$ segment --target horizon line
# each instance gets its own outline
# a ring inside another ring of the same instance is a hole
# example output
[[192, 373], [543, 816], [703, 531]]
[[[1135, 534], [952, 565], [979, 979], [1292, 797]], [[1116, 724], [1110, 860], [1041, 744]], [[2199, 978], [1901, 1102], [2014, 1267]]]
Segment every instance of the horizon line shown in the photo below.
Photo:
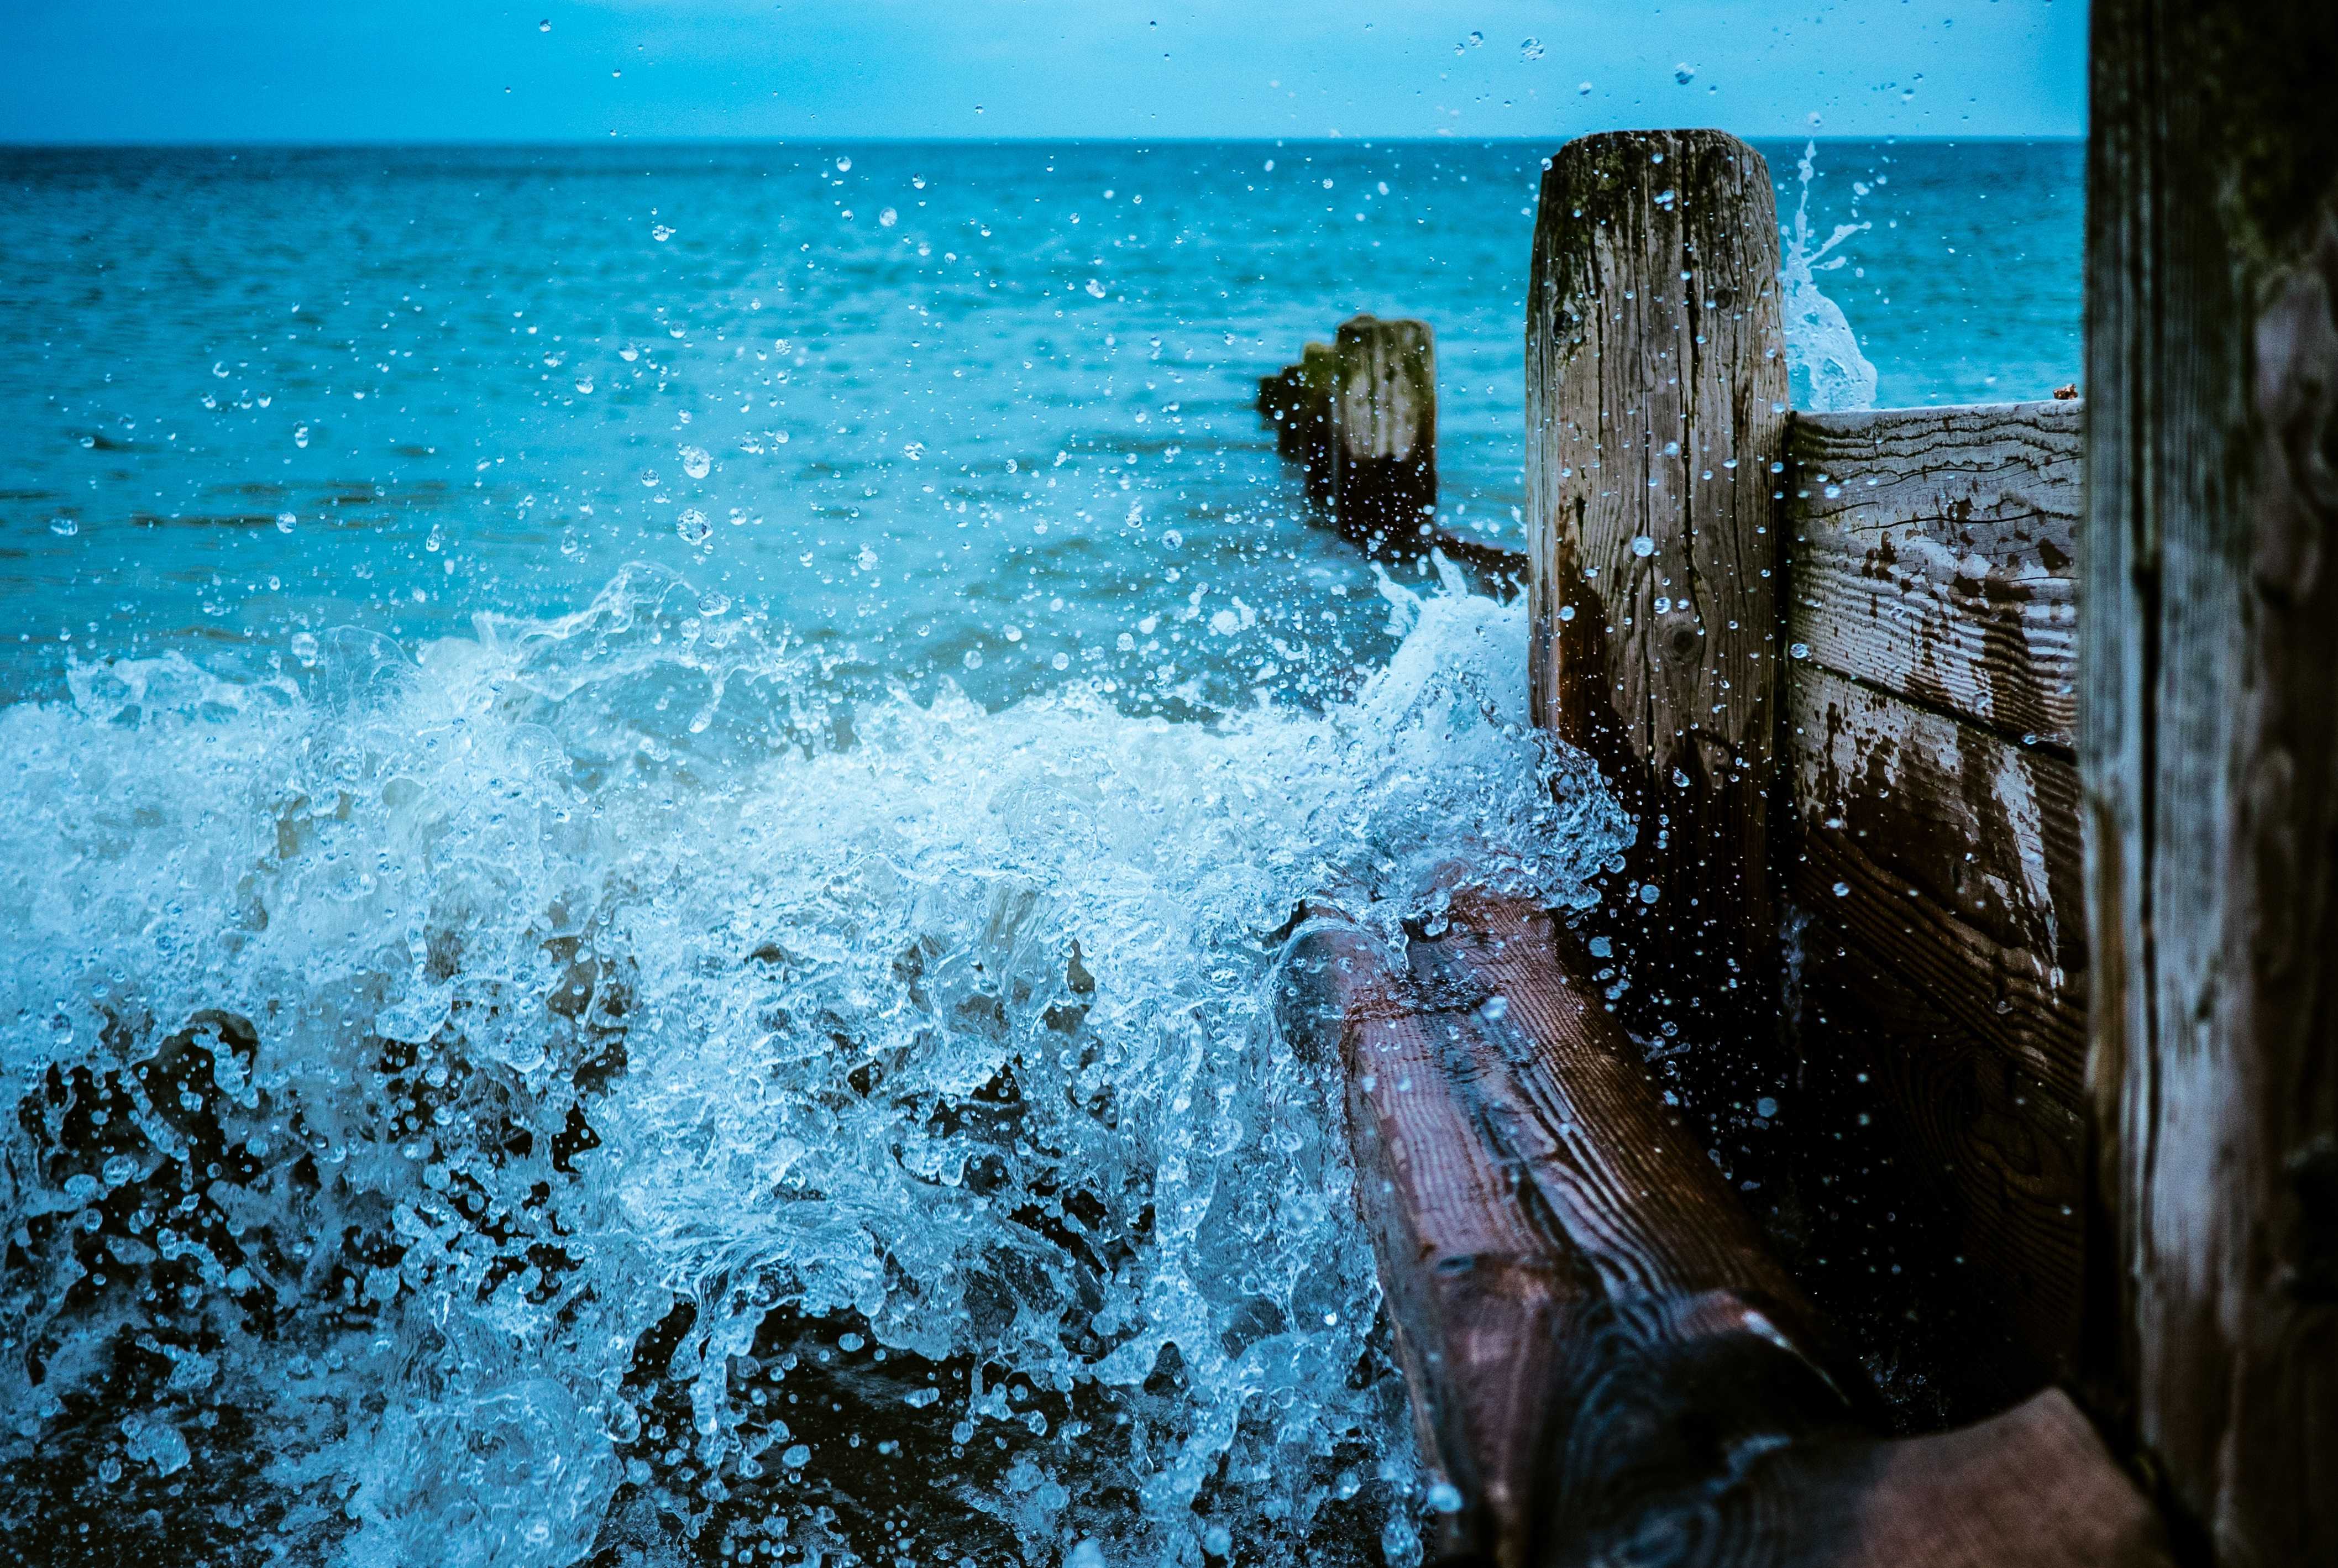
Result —
[[[329, 140], [261, 138], [232, 141], [103, 139], [35, 141], [0, 137], [0, 152], [145, 151], [393, 151], [427, 149], [556, 150], [621, 145], [665, 148], [860, 144], [911, 146], [1111, 146], [1130, 147], [1225, 145], [1331, 147], [1348, 144], [1414, 146], [1539, 144], [1554, 138], [1531, 134], [1473, 136], [1399, 134], [1347, 136], [1169, 135], [1160, 137], [1012, 135], [990, 137], [822, 134], [796, 136], [709, 135], [568, 137], [536, 139], [445, 137]], [[2085, 132], [2051, 133], [1980, 132], [1965, 134], [1730, 132], [1744, 141], [1902, 144], [2086, 142]], [[1616, 128], [1627, 132], [1726, 128], [1651, 125]], [[1561, 145], [1605, 131], [1552, 133]]]

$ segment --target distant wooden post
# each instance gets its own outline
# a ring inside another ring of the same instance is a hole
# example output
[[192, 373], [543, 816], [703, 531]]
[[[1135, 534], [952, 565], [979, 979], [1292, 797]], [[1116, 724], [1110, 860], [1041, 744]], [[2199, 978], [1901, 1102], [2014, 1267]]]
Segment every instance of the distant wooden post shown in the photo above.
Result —
[[2225, 1564], [2338, 1563], [2338, 8], [2323, 0], [2095, 0], [2088, 204], [2088, 510], [2082, 544], [2079, 721], [2093, 992], [2088, 1081], [2096, 1109], [2104, 1292], [2126, 1328], [2111, 1369], [2132, 1402], [2133, 1433]]
[[1424, 531], [1433, 524], [1437, 498], [1435, 364], [1432, 333], [1425, 322], [1410, 319], [1383, 320], [1363, 314], [1341, 324], [1337, 331], [1331, 413], [1331, 505], [1341, 532], [1369, 545], [1395, 543], [1399, 549], [1418, 549]]
[[1567, 143], [1545, 172], [1534, 244], [1526, 346], [1532, 693], [1537, 720], [1590, 754], [1640, 826], [1624, 877], [1608, 888], [1607, 909], [1673, 1006], [1766, 1018], [1774, 996], [1777, 923], [1767, 873], [1767, 803], [1773, 778], [1778, 653], [1773, 466], [1782, 460], [1788, 387], [1777, 280], [1780, 260], [1774, 198], [1764, 160], [1744, 142], [1716, 131], [1608, 132]]

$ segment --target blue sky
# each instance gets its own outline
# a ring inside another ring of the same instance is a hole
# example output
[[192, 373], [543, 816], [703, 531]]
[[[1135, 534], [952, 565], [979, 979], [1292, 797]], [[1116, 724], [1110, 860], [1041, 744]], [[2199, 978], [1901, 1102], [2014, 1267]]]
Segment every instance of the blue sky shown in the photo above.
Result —
[[538, 0], [525, 8], [469, 0], [0, 0], [0, 142], [253, 142], [557, 141], [710, 137], [1239, 137], [1554, 136], [1622, 125], [1710, 123], [1751, 135], [2070, 135], [2085, 129], [2085, 0], [1514, 0], [1466, 5], [1380, 0]]

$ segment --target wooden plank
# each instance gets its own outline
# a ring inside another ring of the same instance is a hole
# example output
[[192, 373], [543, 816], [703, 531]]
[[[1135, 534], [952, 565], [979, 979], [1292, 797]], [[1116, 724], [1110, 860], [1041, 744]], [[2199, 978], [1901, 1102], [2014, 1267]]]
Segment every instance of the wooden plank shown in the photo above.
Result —
[[1414, 937], [1395, 968], [1378, 942], [1333, 911], [1317, 910], [1293, 935], [1280, 968], [1279, 1021], [1300, 1054], [1342, 1073], [1359, 1206], [1372, 1235], [1425, 1455], [1445, 1488], [1436, 1556], [1515, 1568], [1556, 1562], [1647, 1561], [1783, 1564], [2165, 1563], [2156, 1522], [2068, 1403], [2051, 1392], [1980, 1427], [1891, 1444], [1871, 1436], [1872, 1400], [1678, 1116], [1666, 1106], [1566, 929], [1522, 901], [1462, 897], [1438, 936]]
[[2007, 735], [2070, 748], [2076, 738], [2076, 535], [2083, 493], [2081, 403], [2071, 400], [1974, 407], [1795, 415], [1789, 428], [1785, 512], [1792, 563], [1787, 635], [1822, 666], [1977, 721]]
[[1335, 339], [1330, 411], [1332, 512], [1341, 533], [1373, 551], [1415, 551], [1433, 527], [1437, 498], [1435, 363], [1433, 336], [1424, 321], [1359, 315], [1340, 325]]
[[1996, 1298], [2036, 1367], [2053, 1375], [2073, 1371], [2079, 1347], [2086, 1191], [2086, 980], [2077, 771], [2068, 761], [1816, 669], [1800, 666], [1790, 680], [1787, 720], [1794, 749], [1787, 781], [1798, 838], [1786, 872], [1792, 898], [1812, 920], [1803, 939], [1811, 990], [1832, 995], [1829, 1022], [1809, 1048], [1819, 1067], [1871, 1072], [1920, 1171], [1946, 1202], [1963, 1255], [1982, 1260]]
[[1666, 983], [1678, 1007], [1756, 1016], [1773, 1011], [1776, 924], [1767, 870], [1767, 802], [1774, 745], [1778, 618], [1770, 465], [1782, 454], [1788, 385], [1780, 309], [1774, 197], [1764, 161], [1745, 143], [1717, 131], [1609, 132], [1572, 141], [1547, 166], [1534, 240], [1527, 345], [1530, 680], [1536, 720], [1589, 753], [1640, 829], [1611, 910], [1635, 916], [1617, 936]]
[[2109, 1257], [2103, 1280], [2123, 1309], [2118, 1361], [2137, 1436], [2218, 1561], [2233, 1563], [2338, 1563], [2338, 8], [2318, 0], [2097, 0], [2093, 15], [2088, 275], [2089, 392], [2080, 751], [2088, 836], [2088, 904], [2097, 983], [2091, 1069]]
[[[1938, 1215], [1928, 1253], [1907, 1259], [1963, 1299], [1927, 1304], [1933, 1308], [1963, 1308], [1964, 1341], [1942, 1351], [1959, 1363], [1933, 1372], [1957, 1379], [1957, 1389], [2019, 1392], [2078, 1371], [2082, 1333], [2086, 1117], [2067, 1089], [1940, 1010], [1902, 967], [1866, 949], [1833, 914], [1826, 888], [1810, 889], [1820, 897], [1801, 934], [1800, 1040], [1803, 1052], [1799, 1124], [1813, 1132], [1850, 1131], [1849, 1117], [1872, 1114], [1879, 1129], [1855, 1142], [1856, 1170], [1833, 1153], [1846, 1145], [1822, 1140], [1810, 1171], [1858, 1184], [1861, 1207], [1830, 1249], [1874, 1245], [1855, 1225], [1891, 1210], [1923, 1209]], [[1892, 1168], [1881, 1175], [1865, 1163], [1879, 1144]], [[1824, 1186], [1812, 1185], [1805, 1197], [1819, 1203]]]
[[1945, 1014], [2038, 1075], [2073, 1108], [2082, 1102], [2085, 1044], [2085, 971], [2077, 772], [2070, 763], [1813, 669], [1790, 681], [1788, 722], [1797, 747], [1788, 781], [1803, 831], [1787, 877], [1799, 903], [1828, 912], [1867, 951], [1903, 975]]

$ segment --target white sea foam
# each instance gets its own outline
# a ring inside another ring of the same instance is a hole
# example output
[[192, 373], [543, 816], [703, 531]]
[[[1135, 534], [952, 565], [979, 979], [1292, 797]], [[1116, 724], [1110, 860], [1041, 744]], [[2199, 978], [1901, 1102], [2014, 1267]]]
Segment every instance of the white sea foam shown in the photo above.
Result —
[[1812, 142], [1798, 162], [1800, 193], [1792, 227], [1787, 232], [1782, 270], [1787, 355], [1798, 405], [1816, 411], [1859, 410], [1875, 407], [1879, 371], [1865, 357], [1842, 309], [1818, 287], [1817, 273], [1842, 270], [1849, 257], [1832, 253], [1849, 238], [1871, 227], [1866, 222], [1838, 224], [1824, 242], [1812, 245], [1808, 211], [1810, 189], [1815, 174], [1816, 143]]
[[1564, 901], [1622, 838], [1614, 808], [1526, 724], [1523, 610], [1462, 592], [1384, 589], [1408, 633], [1388, 667], [1325, 713], [1265, 706], [1208, 724], [1127, 717], [1086, 686], [989, 712], [951, 691], [839, 709], [825, 699], [820, 657], [734, 619], [703, 619], [689, 584], [633, 568], [577, 614], [549, 622], [492, 620], [411, 660], [382, 640], [343, 632], [280, 673], [231, 680], [175, 656], [78, 669], [70, 701], [0, 711], [0, 925], [16, 956], [0, 978], [0, 1086], [24, 1132], [10, 1147], [0, 1456], [73, 1456], [126, 1488], [174, 1469], [224, 1534], [348, 1564], [664, 1561], [752, 1545], [755, 1562], [833, 1555], [1051, 1562], [1085, 1541], [1112, 1562], [1199, 1562], [1205, 1537], [1267, 1561], [1333, 1560], [1342, 1541], [1417, 1554], [1417, 1495], [1396, 1387], [1370, 1338], [1377, 1299], [1328, 1089], [1274, 1037], [1262, 986], [1295, 900], [1331, 887], [1391, 926], [1447, 865]]

